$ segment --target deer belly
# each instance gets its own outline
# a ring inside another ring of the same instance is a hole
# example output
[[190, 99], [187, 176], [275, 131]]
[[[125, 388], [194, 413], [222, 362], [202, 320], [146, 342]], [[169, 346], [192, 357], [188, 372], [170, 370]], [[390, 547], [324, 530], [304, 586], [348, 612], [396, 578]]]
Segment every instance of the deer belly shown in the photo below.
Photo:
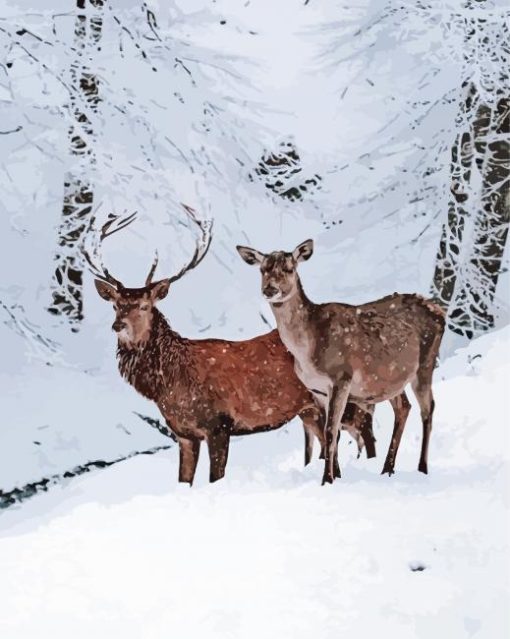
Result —
[[353, 398], [376, 403], [390, 399], [400, 394], [411, 380], [415, 377], [416, 371], [416, 367], [410, 367], [400, 366], [393, 362], [386, 363], [382, 362], [373, 368], [359, 368], [354, 370], [352, 378], [351, 389], [351, 394]]

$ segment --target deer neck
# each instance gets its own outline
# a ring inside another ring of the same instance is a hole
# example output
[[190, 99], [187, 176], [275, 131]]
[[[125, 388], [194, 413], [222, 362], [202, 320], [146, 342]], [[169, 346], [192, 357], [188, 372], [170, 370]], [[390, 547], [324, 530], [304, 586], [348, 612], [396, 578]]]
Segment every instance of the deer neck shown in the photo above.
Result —
[[141, 394], [149, 399], [158, 402], [164, 392], [172, 382], [171, 377], [173, 373], [178, 375], [171, 363], [178, 360], [176, 356], [184, 340], [179, 334], [172, 330], [166, 319], [158, 309], [153, 309], [154, 314], [149, 338], [145, 342], [135, 345], [127, 346], [119, 342], [117, 352], [118, 365], [121, 375]]
[[298, 277], [297, 287], [295, 293], [283, 302], [272, 303], [271, 305], [276, 321], [281, 340], [287, 348], [292, 354], [296, 354], [296, 352], [308, 347], [310, 343], [311, 318], [314, 305], [307, 297]]

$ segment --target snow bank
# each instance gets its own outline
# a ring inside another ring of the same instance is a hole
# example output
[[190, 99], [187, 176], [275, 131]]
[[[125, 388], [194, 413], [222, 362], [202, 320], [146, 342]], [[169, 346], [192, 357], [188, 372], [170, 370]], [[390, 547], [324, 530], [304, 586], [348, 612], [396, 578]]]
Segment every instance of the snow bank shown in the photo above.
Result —
[[384, 408], [378, 409], [376, 425], [379, 457], [374, 460], [355, 460], [354, 449], [342, 438], [343, 479], [330, 487], [320, 487], [321, 461], [302, 469], [302, 431], [292, 425], [285, 430], [235, 440], [225, 480], [209, 486], [205, 459], [200, 462], [197, 483], [192, 489], [176, 484], [176, 449], [148, 458], [137, 458], [69, 482], [3, 513], [0, 522], [0, 636], [8, 638], [118, 636], [149, 639], [174, 636], [185, 639], [200, 637], [327, 639], [345, 634], [352, 639], [364, 639], [374, 635], [404, 639], [439, 637], [489, 639], [508, 635], [508, 429], [509, 403], [507, 394], [509, 329], [480, 338], [445, 362], [436, 373], [436, 414], [430, 454], [430, 476], [416, 473], [421, 426], [414, 404], [393, 478], [379, 476], [390, 432], [391, 414]]
[[6, 343], [8, 352], [0, 363], [0, 385], [2, 392], [0, 427], [0, 490], [5, 492], [52, 475], [61, 474], [80, 464], [95, 460], [109, 460], [135, 452], [170, 443], [169, 439], [150, 426], [135, 413], [159, 419], [157, 408], [139, 396], [123, 381], [115, 370], [114, 349], [109, 354], [110, 364], [98, 369], [85, 371], [74, 365], [37, 358], [26, 358], [24, 339], [0, 323], [0, 343]]

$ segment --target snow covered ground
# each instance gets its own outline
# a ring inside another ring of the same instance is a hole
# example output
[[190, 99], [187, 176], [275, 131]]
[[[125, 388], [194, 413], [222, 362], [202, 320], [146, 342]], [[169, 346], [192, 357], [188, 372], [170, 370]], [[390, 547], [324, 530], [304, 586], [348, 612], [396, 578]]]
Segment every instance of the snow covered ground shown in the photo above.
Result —
[[[2, 389], [0, 441], [0, 490], [5, 492], [52, 475], [61, 474], [76, 466], [94, 460], [110, 460], [141, 450], [168, 444], [169, 440], [137, 415], [160, 418], [157, 408], [140, 396], [121, 379], [118, 373], [113, 349], [94, 344], [95, 351], [98, 355], [99, 366], [84, 369], [73, 363], [61, 362], [47, 363], [39, 358], [25, 357], [23, 339], [4, 325], [0, 325], [0, 343], [7, 346], [4, 350], [5, 358], [0, 364], [0, 385]], [[102, 357], [106, 363], [99, 371]], [[105, 337], [110, 337], [105, 329]]]
[[403, 639], [440, 637], [490, 639], [508, 636], [509, 536], [508, 500], [509, 436], [509, 330], [505, 329], [479, 339], [443, 363], [436, 375], [436, 415], [430, 455], [431, 474], [426, 477], [416, 473], [421, 428], [415, 405], [405, 432], [394, 478], [379, 476], [390, 432], [391, 412], [382, 406], [376, 414], [377, 460], [355, 460], [354, 447], [341, 440], [342, 480], [329, 487], [320, 487], [321, 461], [302, 469], [302, 432], [298, 427], [234, 441], [225, 480], [209, 486], [204, 458], [194, 488], [176, 484], [177, 449], [149, 457], [139, 457], [71, 481], [3, 512], [0, 520], [0, 638], [5, 639], [116, 637], [154, 639], [174, 636], [183, 639], [208, 638], [327, 639], [341, 636], [364, 639], [375, 635]]

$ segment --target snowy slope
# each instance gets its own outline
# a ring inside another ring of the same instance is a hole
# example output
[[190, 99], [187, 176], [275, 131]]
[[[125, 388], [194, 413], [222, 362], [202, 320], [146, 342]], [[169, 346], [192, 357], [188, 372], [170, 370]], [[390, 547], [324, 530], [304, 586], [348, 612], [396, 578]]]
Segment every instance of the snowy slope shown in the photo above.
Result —
[[378, 459], [356, 461], [352, 447], [342, 440], [343, 479], [330, 487], [320, 487], [321, 466], [319, 460], [303, 471], [301, 430], [293, 425], [282, 431], [235, 440], [225, 481], [207, 485], [205, 459], [200, 463], [198, 480], [192, 489], [176, 484], [176, 449], [149, 458], [137, 458], [75, 480], [4, 512], [0, 519], [0, 637], [7, 639], [111, 637], [158, 639], [174, 636], [184, 639], [207, 638], [327, 639], [340, 636], [363, 639], [375, 635], [403, 639], [439, 637], [489, 639], [508, 636], [508, 524], [509, 404], [506, 384], [509, 372], [509, 331], [503, 330], [477, 340], [442, 364], [436, 375], [436, 416], [431, 448], [431, 473], [427, 478], [415, 472], [421, 428], [415, 405], [405, 432], [394, 478], [379, 476], [389, 436], [391, 415], [384, 406], [377, 411]]
[[94, 460], [109, 460], [138, 451], [171, 443], [169, 439], [150, 426], [136, 414], [157, 418], [161, 417], [156, 407], [133, 391], [120, 377], [116, 369], [114, 351], [94, 345], [95, 356], [101, 356], [109, 366], [83, 369], [77, 365], [49, 357], [45, 362], [44, 353], [25, 352], [29, 347], [23, 338], [0, 321], [0, 344], [5, 345], [0, 360], [1, 413], [0, 430], [0, 493], [57, 474], [61, 474], [76, 466]]

